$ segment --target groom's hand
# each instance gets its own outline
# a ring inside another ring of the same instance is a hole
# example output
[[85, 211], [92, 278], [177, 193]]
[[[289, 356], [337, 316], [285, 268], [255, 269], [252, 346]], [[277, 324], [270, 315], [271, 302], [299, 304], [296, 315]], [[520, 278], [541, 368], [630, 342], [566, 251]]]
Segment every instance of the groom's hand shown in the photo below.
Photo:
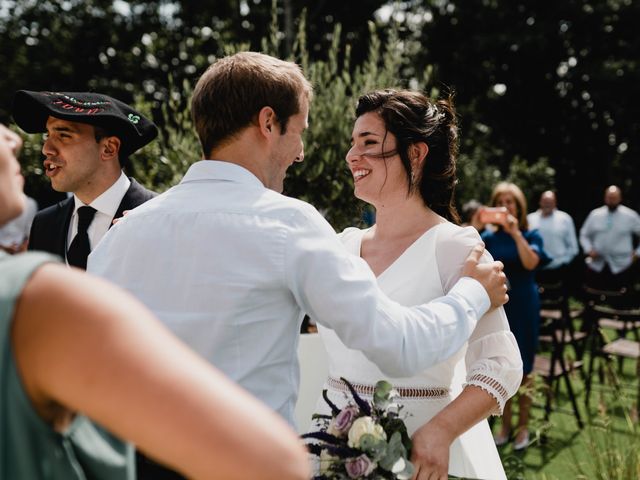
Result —
[[499, 261], [494, 261], [480, 264], [480, 260], [484, 252], [484, 244], [480, 243], [474, 247], [465, 261], [461, 276], [468, 276], [473, 278], [480, 282], [486, 290], [490, 298], [491, 305], [495, 308], [504, 305], [509, 299], [507, 292], [506, 276], [503, 271], [504, 265]]

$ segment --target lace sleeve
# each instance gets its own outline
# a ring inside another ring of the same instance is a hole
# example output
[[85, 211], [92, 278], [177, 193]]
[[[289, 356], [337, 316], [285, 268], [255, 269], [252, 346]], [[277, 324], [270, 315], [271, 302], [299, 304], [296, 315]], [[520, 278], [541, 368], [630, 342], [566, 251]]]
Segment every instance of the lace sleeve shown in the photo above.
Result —
[[[473, 385], [483, 389], [496, 400], [496, 408], [491, 414], [500, 415], [507, 400], [516, 393], [522, 380], [523, 368], [521, 357], [515, 338], [510, 330], [503, 307], [491, 311], [481, 318], [469, 341], [466, 357], [467, 376], [465, 386]], [[459, 278], [463, 263], [471, 248], [480, 241], [479, 235], [472, 227], [462, 228], [452, 225], [446, 230], [441, 230], [436, 247], [436, 258], [441, 280], [445, 294]], [[490, 254], [486, 251], [482, 261], [492, 261]]]
[[465, 359], [467, 370], [467, 380], [465, 386], [473, 385], [481, 388], [493, 396], [497, 403], [497, 408], [492, 414], [501, 415], [506, 401], [516, 393], [521, 383], [523, 372], [523, 366], [520, 354], [515, 338], [509, 329], [506, 315], [503, 308], [499, 308], [488, 313], [480, 321], [470, 339]]

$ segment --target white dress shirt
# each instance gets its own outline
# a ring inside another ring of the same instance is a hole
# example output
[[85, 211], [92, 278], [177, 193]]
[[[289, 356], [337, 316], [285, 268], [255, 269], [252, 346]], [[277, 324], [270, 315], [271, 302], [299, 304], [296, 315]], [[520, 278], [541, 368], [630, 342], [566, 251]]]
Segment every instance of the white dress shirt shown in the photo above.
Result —
[[9, 247], [13, 247], [21, 245], [29, 236], [31, 226], [38, 209], [38, 203], [32, 198], [25, 195], [25, 208], [21, 215], [0, 226], [0, 246]]
[[544, 244], [544, 249], [553, 260], [542, 269], [555, 269], [564, 265], [568, 265], [578, 253], [578, 244], [574, 222], [570, 215], [560, 210], [554, 209], [549, 216], [543, 216], [541, 209], [531, 213], [527, 216], [530, 229], [537, 229], [542, 237]]
[[[89, 237], [91, 250], [93, 250], [109, 229], [119, 206], [123, 198], [130, 186], [131, 182], [122, 171], [120, 176], [113, 185], [91, 202], [89, 206], [93, 207], [96, 211], [94, 218], [87, 231]], [[77, 233], [78, 227], [78, 216], [77, 212], [79, 208], [86, 205], [74, 194], [74, 211], [69, 225], [66, 251]]]
[[106, 278], [130, 291], [151, 309], [169, 329], [209, 361], [292, 423], [299, 382], [299, 372], [296, 352], [301, 324], [305, 311], [319, 323], [333, 329], [347, 346], [361, 350], [388, 375], [410, 375], [449, 358], [464, 345], [477, 321], [489, 309], [489, 298], [481, 284], [470, 278], [461, 279], [448, 295], [426, 305], [408, 308], [391, 301], [379, 290], [373, 273], [362, 259], [348, 253], [327, 221], [311, 205], [269, 190], [249, 171], [232, 163], [207, 160], [192, 164], [181, 183], [141, 206], [114, 225], [89, 257], [88, 271]]
[[[633, 235], [640, 237], [640, 214], [622, 204], [612, 213], [606, 205], [593, 210], [589, 214], [580, 230], [580, 243], [585, 254], [588, 254], [593, 249], [600, 255], [594, 259], [588, 258], [589, 268], [598, 272], [602, 271], [606, 261], [612, 273], [616, 274], [628, 268], [632, 264], [633, 246]], [[634, 253], [640, 256], [640, 245]]]

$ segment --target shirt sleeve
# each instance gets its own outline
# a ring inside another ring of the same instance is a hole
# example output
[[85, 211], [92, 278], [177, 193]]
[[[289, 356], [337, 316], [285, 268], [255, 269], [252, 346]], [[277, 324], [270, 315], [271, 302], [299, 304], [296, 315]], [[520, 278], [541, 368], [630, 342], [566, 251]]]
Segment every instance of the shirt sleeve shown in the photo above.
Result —
[[473, 330], [478, 320], [490, 307], [488, 295], [480, 283], [470, 278], [461, 278], [447, 295], [422, 305], [405, 307], [389, 299], [379, 288], [375, 277], [365, 261], [347, 251], [329, 224], [319, 215], [307, 210], [292, 226], [287, 235], [285, 258], [286, 282], [298, 304], [318, 323], [334, 330], [343, 343], [350, 348], [360, 350], [387, 375], [397, 377], [413, 375], [445, 360], [462, 348]]
[[[640, 216], [637, 212], [633, 212], [634, 214], [631, 222], [633, 234], [638, 238], [640, 238]], [[635, 250], [635, 254], [640, 257], [640, 242]]]
[[[496, 406], [492, 414], [501, 415], [506, 401], [516, 393], [522, 380], [523, 368], [520, 352], [515, 339], [510, 330], [504, 308], [501, 307], [485, 314], [474, 330], [470, 338], [465, 358], [467, 373], [465, 386], [472, 385], [481, 388], [496, 400]], [[474, 229], [464, 228], [445, 238], [439, 238], [436, 250], [436, 257], [442, 283], [445, 293], [458, 280], [465, 257], [477, 240], [478, 236]], [[491, 255], [486, 251], [482, 262], [492, 261]]]
[[544, 243], [541, 235], [538, 230], [534, 229], [529, 231], [525, 233], [525, 237], [533, 251], [537, 254], [539, 258], [539, 262], [536, 269], [540, 269], [550, 263], [552, 259], [547, 253], [544, 248]]
[[579, 233], [579, 241], [584, 253], [587, 254], [593, 249], [593, 246], [591, 238], [592, 236], [592, 224], [594, 220], [594, 212], [592, 211], [587, 217], [582, 226]]
[[570, 215], [567, 214], [565, 217], [566, 221], [566, 226], [567, 232], [565, 236], [567, 247], [567, 252], [563, 263], [569, 264], [576, 256], [579, 252], [578, 243], [576, 235], [576, 231], [574, 222]]

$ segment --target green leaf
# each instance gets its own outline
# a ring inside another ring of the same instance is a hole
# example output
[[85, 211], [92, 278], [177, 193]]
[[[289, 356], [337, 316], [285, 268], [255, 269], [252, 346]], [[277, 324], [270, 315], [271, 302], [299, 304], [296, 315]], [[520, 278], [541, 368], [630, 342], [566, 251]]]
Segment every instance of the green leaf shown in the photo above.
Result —
[[394, 432], [388, 443], [384, 454], [379, 461], [379, 465], [384, 469], [391, 472], [396, 462], [401, 458], [407, 459], [407, 453], [402, 441], [402, 435], [398, 432]]
[[381, 380], [376, 383], [374, 391], [373, 399], [375, 407], [381, 409], [386, 409], [390, 402], [391, 394], [393, 387], [390, 383], [384, 380]]
[[378, 438], [370, 434], [363, 434], [360, 440], [360, 447], [372, 460], [377, 462], [379, 459], [386, 455], [388, 447], [386, 441]]

